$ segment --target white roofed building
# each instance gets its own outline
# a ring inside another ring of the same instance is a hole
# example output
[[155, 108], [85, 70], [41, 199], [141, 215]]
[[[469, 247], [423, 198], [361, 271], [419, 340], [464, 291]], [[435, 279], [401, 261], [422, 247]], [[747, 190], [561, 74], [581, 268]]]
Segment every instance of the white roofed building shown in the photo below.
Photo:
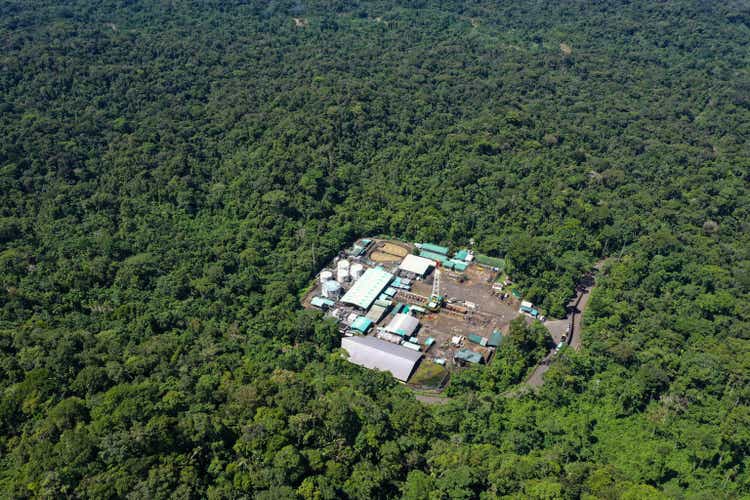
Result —
[[399, 269], [411, 273], [421, 276], [424, 276], [428, 272], [430, 268], [436, 265], [435, 261], [426, 258], [411, 254], [408, 254], [403, 260], [399, 266]]
[[422, 357], [422, 353], [370, 336], [342, 337], [342, 346], [349, 354], [349, 361], [353, 363], [367, 368], [390, 372], [396, 378], [404, 382], [408, 380], [417, 364]]
[[407, 314], [400, 313], [395, 315], [385, 329], [386, 331], [400, 335], [403, 337], [411, 337], [419, 325], [418, 319]]
[[379, 268], [371, 268], [366, 270], [362, 276], [357, 280], [341, 299], [341, 302], [353, 305], [365, 310], [369, 308], [372, 304], [393, 279], [393, 275]]

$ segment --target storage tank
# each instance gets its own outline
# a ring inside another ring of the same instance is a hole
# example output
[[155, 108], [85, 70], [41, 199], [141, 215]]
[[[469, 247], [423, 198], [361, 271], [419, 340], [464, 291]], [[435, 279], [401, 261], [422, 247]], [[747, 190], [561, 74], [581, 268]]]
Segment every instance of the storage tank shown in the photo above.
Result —
[[355, 281], [360, 278], [363, 273], [364, 269], [363, 265], [359, 263], [355, 263], [351, 265], [350, 270], [350, 275], [352, 280]]
[[333, 299], [337, 299], [340, 297], [342, 289], [341, 285], [336, 281], [330, 280], [323, 283], [322, 288], [322, 292], [324, 297]]
[[322, 270], [320, 274], [320, 280], [321, 284], [325, 283], [325, 282], [333, 279], [333, 272], [329, 270]]
[[337, 280], [339, 283], [343, 283], [348, 282], [350, 277], [349, 270], [343, 268], [339, 268], [337, 272]]
[[350, 269], [350, 265], [349, 261], [345, 259], [341, 259], [337, 264], [337, 279], [340, 283], [344, 283], [349, 281], [350, 275], [349, 271]]

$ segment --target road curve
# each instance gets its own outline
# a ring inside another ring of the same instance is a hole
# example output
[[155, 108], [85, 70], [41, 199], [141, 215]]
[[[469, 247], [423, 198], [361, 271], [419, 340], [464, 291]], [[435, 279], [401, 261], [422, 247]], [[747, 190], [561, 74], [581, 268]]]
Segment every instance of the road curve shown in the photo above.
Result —
[[[582, 344], [581, 335], [583, 313], [588, 304], [592, 290], [595, 286], [595, 272], [601, 269], [605, 261], [596, 262], [593, 271], [586, 274], [576, 288], [578, 294], [568, 305], [567, 309], [568, 313], [565, 319], [546, 322], [556, 345], [560, 341], [563, 331], [569, 327], [570, 331], [567, 342], [573, 349], [580, 350]], [[543, 384], [543, 376], [548, 369], [555, 355], [554, 347], [535, 369], [526, 381], [526, 385], [536, 388]]]

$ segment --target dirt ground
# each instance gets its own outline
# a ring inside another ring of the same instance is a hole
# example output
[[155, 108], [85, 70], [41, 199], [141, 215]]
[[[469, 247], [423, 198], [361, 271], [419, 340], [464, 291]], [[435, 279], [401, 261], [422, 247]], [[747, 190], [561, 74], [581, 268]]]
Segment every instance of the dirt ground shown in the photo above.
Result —
[[404, 246], [398, 245], [391, 243], [384, 243], [381, 249], [383, 252], [399, 256], [403, 258], [409, 253], [409, 249], [405, 248]]
[[376, 250], [371, 253], [369, 258], [374, 262], [400, 262], [402, 258], [398, 256], [388, 253]]
[[[420, 327], [416, 335], [423, 346], [428, 337], [434, 337], [435, 343], [424, 352], [427, 359], [444, 358], [447, 362], [446, 368], [451, 369], [456, 368], [452, 361], [454, 352], [462, 347], [482, 354], [487, 361], [492, 355], [492, 349], [465, 341], [462, 346], [456, 347], [451, 344], [451, 337], [456, 336], [467, 336], [472, 332], [488, 339], [495, 329], [505, 333], [511, 320], [517, 317], [519, 304], [514, 300], [502, 301], [492, 291], [491, 285], [498, 276], [490, 269], [474, 264], [462, 273], [441, 269], [440, 291], [447, 301], [455, 305], [466, 308], [467, 314], [451, 314], [444, 308], [438, 313], [427, 314], [420, 317]], [[371, 265], [375, 263], [394, 264], [401, 261], [413, 248], [408, 244], [394, 241], [375, 239], [365, 255], [358, 259]], [[434, 272], [423, 280], [414, 280], [411, 292], [426, 297], [431, 296], [434, 277]], [[311, 290], [302, 301], [304, 307], [310, 307], [310, 298], [320, 294], [320, 285], [316, 282]], [[394, 317], [389, 312], [376, 326], [386, 326]], [[352, 284], [346, 284], [345, 290]], [[374, 328], [371, 335], [375, 334]]]
[[392, 262], [400, 262], [411, 251], [411, 247], [406, 244], [403, 244], [385, 240], [375, 240], [370, 249], [368, 257], [372, 262], [383, 262], [387, 263]]

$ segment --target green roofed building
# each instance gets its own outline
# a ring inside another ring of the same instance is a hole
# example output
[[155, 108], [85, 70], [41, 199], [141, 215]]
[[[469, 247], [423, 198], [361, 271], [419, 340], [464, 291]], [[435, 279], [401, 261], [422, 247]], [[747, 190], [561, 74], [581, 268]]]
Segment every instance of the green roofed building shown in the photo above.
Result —
[[488, 344], [488, 340], [486, 338], [476, 334], [472, 333], [471, 333], [466, 337], [469, 341], [482, 346], [486, 346]]
[[498, 348], [501, 344], [503, 339], [502, 336], [501, 332], [497, 330], [494, 330], [489, 339], [486, 346]]
[[421, 250], [435, 253], [440, 254], [446, 257], [450, 249], [447, 247], [441, 246], [429, 243], [423, 243], [420, 247]]
[[465, 261], [469, 255], [468, 250], [464, 249], [462, 249], [455, 253], [454, 258], [460, 260]]
[[367, 332], [373, 323], [371, 320], [363, 316], [358, 316], [351, 325], [351, 328], [358, 331], [363, 334], [367, 333]]
[[451, 267], [457, 271], [462, 272], [466, 270], [468, 266], [468, 265], [465, 261], [454, 259], [448, 260], [445, 265], [447, 266], [450, 263]]
[[458, 351], [454, 354], [455, 359], [463, 361], [474, 364], [478, 364], [482, 362], [483, 358], [481, 354], [475, 352], [467, 349], [462, 349]]
[[316, 296], [311, 299], [311, 305], [318, 308], [322, 309], [326, 309], [334, 307], [335, 303], [331, 300], [320, 296]]
[[426, 250], [425, 251], [424, 249], [420, 251], [420, 256], [429, 259], [438, 261], [442, 263], [446, 262], [448, 260], [447, 256], [441, 254]]
[[342, 298], [341, 302], [359, 307], [364, 310], [368, 309], [389, 284], [393, 278], [392, 274], [378, 268], [372, 268], [366, 270], [363, 274], [346, 293]]

